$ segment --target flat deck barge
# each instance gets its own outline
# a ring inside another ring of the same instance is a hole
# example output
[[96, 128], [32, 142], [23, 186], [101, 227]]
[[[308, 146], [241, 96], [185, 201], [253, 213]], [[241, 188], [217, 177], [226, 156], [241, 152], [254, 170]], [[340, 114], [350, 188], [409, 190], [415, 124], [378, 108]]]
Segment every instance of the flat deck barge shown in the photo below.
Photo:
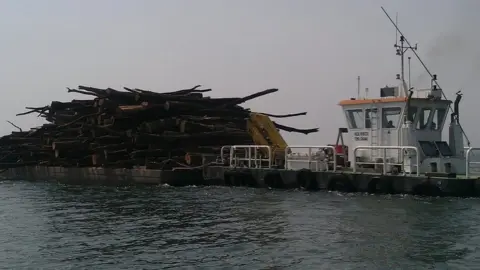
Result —
[[[75, 168], [35, 166], [6, 169], [0, 175], [3, 179], [20, 180], [47, 181], [88, 184], [168, 184], [173, 186], [206, 185], [244, 186], [266, 188], [320, 190], [333, 190], [349, 192], [386, 193], [392, 194], [399, 193], [438, 196], [460, 196], [475, 197], [480, 196], [480, 179], [473, 174], [472, 165], [480, 163], [474, 160], [474, 152], [480, 149], [472, 147], [460, 123], [459, 105], [463, 94], [457, 91], [455, 101], [448, 100], [436, 77], [424, 66], [431, 79], [430, 87], [426, 89], [415, 89], [405, 78], [404, 62], [406, 51], [417, 51], [400, 32], [396, 24], [391, 20], [401, 35], [394, 47], [401, 63], [399, 72], [396, 76], [396, 85], [379, 88], [379, 96], [374, 98], [368, 97], [368, 87], [362, 97], [358, 76], [357, 96], [339, 102], [348, 128], [339, 128], [336, 144], [313, 146], [288, 146], [279, 133], [281, 126], [272, 122], [266, 114], [250, 113], [246, 126], [253, 145], [241, 145], [223, 146], [215, 162], [206, 162], [203, 156], [200, 168], [181, 168], [169, 170], [86, 168]], [[443, 138], [443, 131], [449, 118], [448, 139]], [[164, 143], [166, 139], [153, 134], [158, 143]], [[259, 94], [255, 94], [235, 101], [242, 102]], [[319, 121], [332, 121], [327, 114]], [[300, 130], [282, 126], [287, 131]], [[188, 154], [186, 160], [189, 165], [192, 158]], [[303, 130], [307, 135], [312, 130]], [[423, 65], [418, 54], [414, 54]], [[135, 98], [143, 92], [136, 92]], [[66, 148], [66, 152], [74, 150]]]
[[119, 169], [85, 168], [43, 167], [41, 166], [13, 168], [0, 173], [0, 178], [6, 180], [31, 181], [44, 181], [71, 184], [96, 185], [130, 185], [141, 184], [145, 185], [196, 186], [240, 186], [256, 188], [289, 189], [302, 189], [310, 191], [328, 190], [344, 192], [358, 192], [374, 194], [409, 194], [431, 196], [480, 197], [480, 178], [455, 178], [441, 177], [394, 175], [388, 175], [364, 173], [300, 170], [272, 169], [234, 168], [225, 166], [213, 165], [191, 170], [185, 169], [171, 170], [167, 171], [144, 169]]

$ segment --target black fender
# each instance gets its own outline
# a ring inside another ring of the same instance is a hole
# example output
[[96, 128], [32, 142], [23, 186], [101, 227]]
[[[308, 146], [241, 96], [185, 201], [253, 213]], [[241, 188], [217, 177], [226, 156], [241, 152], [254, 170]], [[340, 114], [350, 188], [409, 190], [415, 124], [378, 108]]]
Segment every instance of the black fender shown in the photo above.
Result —
[[394, 192], [393, 183], [391, 178], [384, 176], [376, 176], [371, 178], [368, 184], [367, 192], [369, 193], [376, 194], [393, 194]]
[[280, 189], [285, 188], [285, 185], [282, 177], [280, 173], [276, 171], [271, 171], [273, 172], [268, 172], [264, 175], [263, 180], [265, 185], [272, 188], [276, 188]]
[[329, 175], [328, 184], [328, 190], [334, 191], [347, 192], [356, 192], [356, 189], [352, 182], [352, 181], [349, 175], [345, 174], [334, 174], [330, 176]]
[[254, 177], [252, 173], [249, 171], [244, 171], [237, 170], [233, 171], [227, 171], [224, 173], [224, 177], [225, 185], [228, 186], [246, 186], [253, 187], [257, 186], [257, 182]]
[[423, 196], [440, 197], [444, 195], [444, 194], [440, 187], [434, 184], [429, 181], [424, 182], [414, 186], [412, 190], [412, 194], [414, 195]]
[[318, 182], [317, 184], [315, 173], [310, 170], [306, 169], [302, 169], [297, 172], [296, 178], [297, 184], [300, 188], [303, 188], [307, 190], [317, 190], [319, 189]]

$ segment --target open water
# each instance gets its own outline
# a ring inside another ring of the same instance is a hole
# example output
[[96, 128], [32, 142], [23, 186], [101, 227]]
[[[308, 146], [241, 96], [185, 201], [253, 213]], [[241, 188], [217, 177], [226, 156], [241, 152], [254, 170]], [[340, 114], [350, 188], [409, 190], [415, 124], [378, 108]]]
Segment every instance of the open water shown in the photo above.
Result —
[[288, 191], [218, 187], [133, 187], [125, 188], [70, 186], [47, 183], [15, 182], [0, 182], [0, 269], [7, 269], [398, 269], [480, 269], [480, 199], [418, 198], [410, 196], [384, 196], [320, 192]]

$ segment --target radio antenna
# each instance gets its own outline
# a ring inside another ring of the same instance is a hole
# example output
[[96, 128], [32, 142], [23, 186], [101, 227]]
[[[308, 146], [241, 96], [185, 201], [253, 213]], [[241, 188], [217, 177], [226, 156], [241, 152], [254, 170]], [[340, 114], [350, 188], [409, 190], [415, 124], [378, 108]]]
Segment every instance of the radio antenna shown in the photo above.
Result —
[[[442, 95], [445, 100], [448, 100], [443, 90], [439, 84], [437, 80], [437, 76], [431, 73], [427, 66], [425, 64], [417, 53], [416, 50], [411, 50], [424, 68], [427, 73], [428, 73], [432, 80], [438, 88], [439, 89], [441, 89]], [[392, 19], [385, 9], [382, 6], [381, 8], [385, 14], [401, 36], [401, 38], [408, 46], [409, 47], [413, 48], [408, 40], [401, 31], [398, 26]], [[461, 129], [467, 141], [467, 143], [470, 147], [470, 142], [460, 123], [459, 124]], [[450, 104], [449, 105], [449, 110], [453, 111]]]
[[[397, 48], [398, 44], [398, 30], [396, 30], [395, 47], [396, 46]], [[395, 24], [398, 25], [398, 11], [396, 14], [396, 20]]]
[[[381, 8], [385, 14], [394, 26], [403, 39], [406, 44], [410, 47], [412, 47], [409, 41], [408, 40], [401, 31], [397, 25], [383, 7], [381, 7]], [[438, 81], [437, 80], [433, 80], [434, 78], [433, 74], [430, 71], [425, 64], [421, 59], [415, 50], [411, 50], [422, 65], [426, 71], [428, 73], [439, 89], [442, 89], [438, 83]], [[446, 99], [447, 99], [445, 95], [442, 90], [443, 97]]]

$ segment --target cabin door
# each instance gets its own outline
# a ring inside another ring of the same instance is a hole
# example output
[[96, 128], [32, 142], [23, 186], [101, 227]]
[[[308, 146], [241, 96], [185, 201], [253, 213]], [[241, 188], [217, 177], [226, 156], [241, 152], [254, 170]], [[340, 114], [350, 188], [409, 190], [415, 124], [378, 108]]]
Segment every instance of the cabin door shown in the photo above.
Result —
[[[381, 121], [379, 118], [379, 112], [378, 108], [371, 108], [366, 110], [365, 118], [366, 120], [366, 128], [369, 129], [369, 137], [370, 145], [372, 146], [376, 146], [381, 145], [379, 141], [380, 129]], [[372, 148], [370, 156], [374, 157], [378, 157], [379, 150], [373, 149]]]

